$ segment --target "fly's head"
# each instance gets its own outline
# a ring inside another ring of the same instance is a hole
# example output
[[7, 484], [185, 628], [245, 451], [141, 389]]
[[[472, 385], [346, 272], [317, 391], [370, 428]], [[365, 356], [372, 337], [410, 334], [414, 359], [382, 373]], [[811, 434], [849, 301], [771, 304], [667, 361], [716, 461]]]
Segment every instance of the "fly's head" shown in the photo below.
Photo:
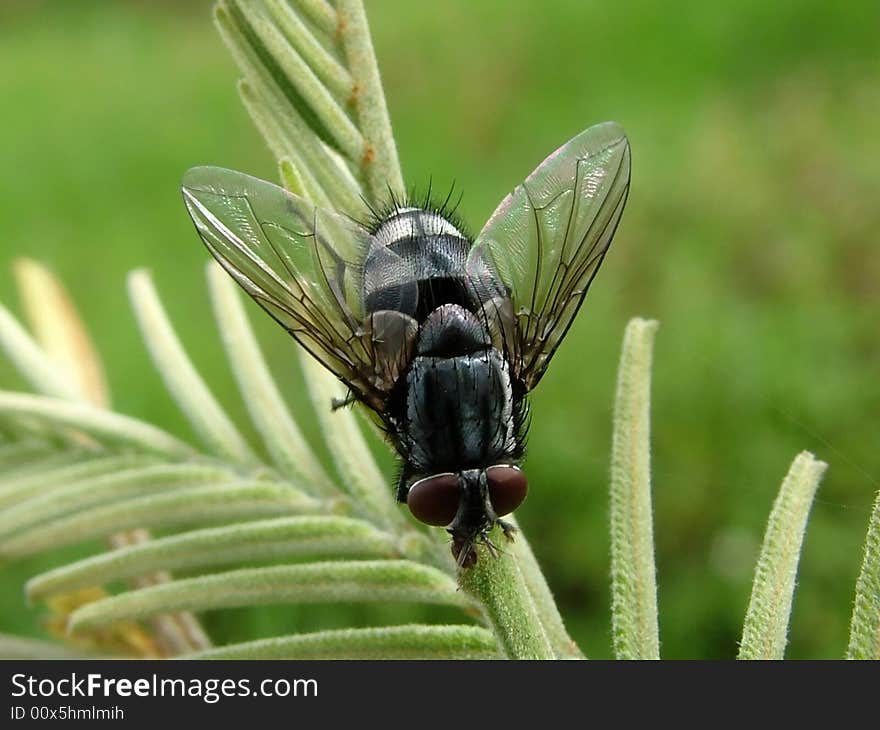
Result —
[[482, 469], [468, 469], [457, 472], [447, 472], [419, 479], [410, 486], [406, 498], [407, 505], [414, 516], [424, 524], [446, 527], [452, 538], [452, 552], [459, 566], [466, 569], [477, 562], [477, 542], [485, 543], [490, 553], [498, 552], [486, 534], [497, 524], [503, 528], [505, 536], [511, 538], [514, 528], [500, 518], [514, 511], [526, 498], [528, 487], [527, 479], [517, 465], [501, 464]]

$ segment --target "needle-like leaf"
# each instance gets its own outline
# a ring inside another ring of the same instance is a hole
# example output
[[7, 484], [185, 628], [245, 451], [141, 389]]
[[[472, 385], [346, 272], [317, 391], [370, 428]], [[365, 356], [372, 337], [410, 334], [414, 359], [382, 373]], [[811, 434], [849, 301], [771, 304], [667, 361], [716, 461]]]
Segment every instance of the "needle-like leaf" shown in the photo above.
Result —
[[131, 497], [177, 489], [181, 487], [232, 481], [237, 476], [227, 469], [196, 464], [162, 464], [118, 471], [99, 477], [88, 477], [80, 481], [63, 483], [53, 488], [45, 488], [31, 498], [11, 506], [0, 512], [0, 543], [13, 534], [27, 530], [65, 514], [79, 511], [92, 505], [118, 501]]
[[0, 391], [0, 423], [7, 419], [13, 422], [19, 418], [44, 425], [59, 434], [68, 429], [84, 432], [110, 448], [128, 448], [147, 453], [159, 454], [172, 459], [192, 457], [195, 453], [190, 446], [156, 427], [132, 418], [83, 404], [40, 396]]
[[335, 378], [309, 355], [300, 349], [300, 358], [315, 411], [325, 434], [329, 435], [327, 443], [342, 479], [342, 483], [364, 514], [386, 526], [403, 524], [402, 514], [390, 497], [391, 487], [379, 470], [352, 412], [345, 408], [331, 410], [331, 401], [344, 397], [344, 390]]
[[147, 272], [139, 269], [128, 276], [129, 295], [150, 354], [166, 385], [177, 403], [207, 447], [215, 454], [241, 464], [255, 465], [257, 460], [253, 452], [226, 414], [196, 370], [183, 348], [167, 317]]
[[111, 535], [118, 531], [142, 526], [159, 527], [214, 524], [230, 521], [284, 514], [297, 514], [314, 512], [320, 509], [320, 503], [287, 485], [267, 482], [244, 481], [235, 483], [179, 488], [170, 493], [162, 493], [125, 499], [106, 505], [101, 505], [55, 519], [18, 533], [0, 544], [0, 557], [20, 557], [44, 550]]
[[190, 531], [88, 558], [36, 576], [28, 582], [26, 589], [29, 600], [40, 600], [53, 595], [92, 585], [98, 585], [160, 569], [171, 570], [201, 568], [250, 561], [320, 555], [338, 557], [392, 557], [396, 552], [397, 542], [394, 537], [361, 520], [334, 516], [300, 516], [238, 523], [211, 528]]
[[461, 626], [405, 625], [355, 629], [335, 630], [273, 638], [221, 647], [194, 655], [192, 659], [342, 659], [401, 660], [409, 659], [458, 660], [499, 659], [496, 641], [490, 632], [480, 627]]
[[808, 452], [802, 452], [794, 460], [782, 484], [769, 519], [756, 569], [751, 596], [745, 620], [738, 659], [783, 659], [799, 560], [808, 518], [814, 495], [827, 466]]
[[[97, 406], [107, 407], [109, 403], [109, 394], [103, 367], [89, 336], [67, 293], [57, 278], [43, 265], [29, 259], [19, 259], [16, 263], [14, 269], [24, 308], [37, 340], [48, 357], [55, 365], [58, 372], [70, 380], [78, 398]], [[60, 395], [47, 391], [42, 391], [47, 395]]]
[[4, 508], [48, 491], [89, 478], [99, 478], [103, 475], [114, 475], [121, 471], [152, 465], [156, 463], [155, 457], [134, 454], [103, 456], [87, 455], [78, 450], [69, 455], [69, 459], [54, 467], [43, 459], [36, 473], [17, 474], [5, 479], [0, 479], [0, 508]]
[[96, 627], [119, 620], [143, 618], [158, 612], [185, 610], [197, 611], [227, 607], [290, 603], [391, 602], [437, 603], [458, 606], [467, 605], [467, 600], [450, 577], [438, 570], [407, 561], [381, 560], [377, 561], [332, 561], [306, 564], [251, 568], [182, 580], [106, 598], [84, 606], [71, 613], [69, 627], [74, 631]]
[[263, 358], [253, 332], [247, 320], [236, 285], [220, 267], [212, 263], [206, 268], [213, 307], [222, 341], [249, 413], [274, 462], [283, 473], [302, 483], [305, 489], [312, 484], [323, 494], [334, 494], [338, 492], [304, 438], [287, 408]]
[[847, 656], [850, 659], [880, 659], [880, 492], [878, 492], [874, 504], [866, 537], [862, 566], [857, 580]]
[[659, 659], [659, 646], [650, 483], [650, 393], [652, 349], [658, 322], [636, 318], [630, 321], [626, 329], [618, 374], [617, 392], [615, 401], [611, 477], [612, 624], [615, 655], [622, 659]]
[[478, 547], [480, 555], [475, 565], [461, 572], [460, 583], [463, 590], [478, 601], [496, 636], [503, 654], [510, 659], [552, 659], [556, 657], [538, 613], [538, 609], [526, 585], [525, 580], [516, 559], [506, 548], [506, 541], [500, 529], [496, 527], [488, 538], [501, 547], [496, 558], [483, 546]]

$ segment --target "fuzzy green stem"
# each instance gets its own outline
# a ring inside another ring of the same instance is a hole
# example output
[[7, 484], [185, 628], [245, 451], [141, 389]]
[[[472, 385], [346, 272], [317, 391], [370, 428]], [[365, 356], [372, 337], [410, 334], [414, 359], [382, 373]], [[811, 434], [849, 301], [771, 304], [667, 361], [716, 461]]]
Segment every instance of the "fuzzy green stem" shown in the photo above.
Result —
[[391, 486], [380, 471], [352, 412], [346, 408], [331, 411], [331, 400], [345, 396], [344, 390], [337, 379], [308, 353], [299, 348], [300, 360], [313, 405], [324, 433], [328, 435], [327, 444], [341, 477], [342, 485], [352, 497], [362, 514], [384, 527], [402, 528], [405, 524], [403, 516], [391, 497]]
[[376, 561], [334, 561], [244, 569], [180, 580], [102, 599], [85, 605], [71, 614], [69, 626], [71, 630], [92, 628], [120, 620], [139, 619], [158, 613], [182, 610], [199, 611], [220, 608], [274, 604], [370, 602], [413, 602], [466, 606], [468, 602], [448, 576], [435, 569], [407, 561], [380, 560]]
[[0, 391], [0, 420], [20, 418], [36, 421], [60, 436], [66, 430], [82, 431], [105, 445], [134, 448], [145, 452], [159, 454], [171, 458], [191, 458], [195, 452], [186, 444], [156, 427], [135, 419], [80, 403], [27, 394]]
[[478, 545], [478, 560], [474, 566], [461, 570], [460, 583], [463, 590], [479, 602], [503, 653], [510, 659], [548, 660], [556, 657], [538, 613], [538, 609], [527, 586], [522, 572], [500, 528], [496, 527], [489, 536], [490, 541], [499, 546], [499, 554], [495, 558], [485, 546]]
[[208, 467], [202, 465], [184, 463], [180, 464], [163, 464], [123, 470], [97, 477], [87, 477], [81, 480], [45, 488], [30, 498], [8, 507], [0, 512], [0, 543], [10, 535], [32, 528], [65, 514], [87, 509], [91, 506], [136, 496], [174, 490], [181, 487], [230, 481], [236, 476], [228, 470]]
[[344, 104], [351, 94], [353, 82], [350, 74], [308, 29], [301, 19], [296, 9], [287, 4], [284, 0], [266, 0], [266, 5], [275, 21], [289, 42], [300, 54], [330, 91]]
[[224, 347], [251, 419], [259, 432], [273, 461], [282, 473], [293, 478], [305, 488], [311, 488], [324, 495], [338, 493], [303, 436], [297, 424], [288, 410], [263, 357], [242, 305], [237, 286], [221, 268], [212, 262], [206, 270], [213, 308]]
[[301, 56], [286, 40], [277, 26], [254, 7], [239, 2], [240, 10], [253, 32], [255, 45], [262, 45], [296, 93], [292, 98], [300, 102], [296, 105], [301, 113], [312, 113], [319, 121], [321, 130], [326, 132], [340, 151], [352, 160], [358, 160], [364, 153], [365, 141], [360, 131], [337, 100]]
[[80, 400], [81, 398], [74, 382], [56, 366], [28, 333], [6, 308], [0, 305], [0, 350], [4, 351], [10, 361], [17, 370], [32, 386], [36, 390], [49, 396], [70, 400]]
[[91, 659], [98, 658], [93, 654], [52, 642], [15, 636], [0, 633], [0, 659], [7, 660], [48, 660]]
[[50, 490], [89, 478], [98, 478], [103, 475], [111, 475], [132, 468], [143, 467], [155, 464], [157, 460], [148, 456], [134, 455], [110, 456], [98, 458], [94, 457], [86, 459], [72, 455], [71, 462], [53, 466], [43, 462], [40, 469], [35, 473], [28, 473], [9, 479], [0, 480], [0, 510]]
[[365, 11], [361, 0], [339, 0], [338, 6], [342, 43], [354, 83], [354, 102], [360, 129], [363, 133], [366, 145], [362, 152], [361, 163], [372, 199], [378, 203], [386, 200], [390, 191], [399, 198], [403, 197], [405, 191], [402, 174], [375, 55]]
[[630, 321], [626, 329], [620, 363], [615, 404], [611, 473], [610, 515], [611, 529], [612, 615], [613, 638], [615, 654], [619, 659], [659, 659], [656, 577], [654, 560], [650, 476], [650, 393], [652, 348], [658, 322], [636, 318]]
[[751, 596], [744, 624], [743, 634], [738, 659], [783, 659], [800, 555], [808, 518], [813, 498], [828, 464], [817, 460], [809, 452], [802, 452], [794, 460], [782, 484], [769, 519], [756, 569]]
[[27, 583], [26, 594], [31, 601], [85, 587], [133, 577], [155, 570], [183, 570], [266, 560], [319, 555], [335, 557], [390, 557], [396, 554], [396, 539], [361, 520], [331, 516], [297, 516], [247, 522], [189, 531], [91, 557], [36, 576]]
[[479, 627], [460, 626], [405, 625], [395, 626], [334, 630], [272, 638], [221, 647], [192, 655], [192, 659], [268, 659], [309, 660], [318, 659], [435, 660], [452, 659], [459, 660], [498, 659], [497, 645], [491, 633]]
[[128, 277], [129, 296], [150, 355], [172, 396], [197, 433], [212, 453], [240, 464], [255, 465], [259, 463], [257, 458], [243, 437], [238, 431], [195, 368], [175, 332], [161, 303], [148, 273], [142, 269], [130, 273]]
[[289, 81], [277, 68], [269, 68], [254, 43], [253, 37], [244, 31], [239, 18], [226, 3], [220, 2], [214, 11], [218, 30], [245, 77], [239, 84], [239, 91], [245, 107], [276, 158], [289, 157], [299, 170], [309, 198], [317, 206], [332, 209], [337, 208], [354, 215], [364, 207], [360, 200], [360, 185], [326, 143], [322, 135], [299, 110], [291, 96]]
[[338, 32], [339, 18], [337, 12], [327, 0], [298, 0], [298, 4], [308, 19], [322, 32], [330, 38], [335, 37]]
[[[556, 656], [561, 659], [585, 659], [584, 654], [567, 632], [563, 620], [544, 575], [530, 546], [523, 533], [519, 531], [510, 547], [511, 551], [515, 557], [527, 588], [536, 608], [537, 613]], [[518, 528], [516, 521], [511, 515], [504, 519]]]
[[847, 655], [847, 659], [880, 660], [880, 492], [878, 492], [874, 504], [866, 537], [863, 562], [856, 585], [854, 604]]
[[201, 525], [284, 514], [314, 513], [324, 506], [320, 503], [293, 489], [289, 485], [260, 482], [243, 482], [239, 483], [177, 488], [169, 493], [164, 492], [120, 500], [114, 503], [96, 506], [43, 523], [34, 528], [21, 531], [0, 544], [0, 557], [21, 557], [45, 550], [96, 538], [109, 536], [119, 531], [145, 526], [152, 528], [185, 525]]

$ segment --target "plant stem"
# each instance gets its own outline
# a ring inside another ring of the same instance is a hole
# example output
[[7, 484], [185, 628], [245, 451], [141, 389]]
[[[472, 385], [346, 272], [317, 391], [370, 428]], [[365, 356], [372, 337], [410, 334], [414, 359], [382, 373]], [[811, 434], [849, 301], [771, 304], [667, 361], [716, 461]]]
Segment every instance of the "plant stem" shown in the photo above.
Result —
[[171, 459], [192, 457], [196, 454], [188, 445], [154, 426], [132, 418], [87, 405], [59, 399], [20, 393], [0, 391], [0, 420], [22, 418], [51, 426], [55, 432], [61, 432], [66, 428], [84, 432], [107, 446], [113, 445], [135, 449], [148, 453], [158, 454]]
[[877, 493], [865, 541], [864, 558], [856, 586], [853, 614], [851, 623], [850, 640], [847, 652], [847, 659], [880, 659], [880, 492]]
[[498, 659], [494, 638], [488, 630], [472, 626], [404, 625], [334, 630], [265, 639], [213, 649], [192, 657], [198, 659], [371, 659], [377, 660], [398, 659]]
[[[562, 618], [546, 579], [524, 534], [520, 530], [511, 546], [527, 588], [535, 605], [537, 613], [557, 658], [564, 659], [586, 659], [584, 654], [567, 632]], [[519, 529], [512, 515], [504, 518]]]
[[808, 452], [802, 452], [794, 460], [783, 482], [769, 519], [756, 569], [751, 597], [744, 624], [743, 634], [738, 659], [783, 659], [785, 650], [798, 564], [810, 509], [817, 488], [827, 466]]
[[393, 136], [377, 62], [363, 5], [362, 0], [339, 0], [338, 11], [340, 17], [341, 39], [354, 83], [353, 98], [360, 128], [363, 132], [366, 144], [361, 162], [372, 198], [375, 202], [385, 201], [390, 190], [400, 200], [405, 192], [400, 164]]
[[615, 655], [621, 659], [659, 659], [659, 646], [650, 482], [650, 391], [653, 340], [658, 326], [658, 322], [636, 318], [630, 321], [626, 329], [619, 368], [614, 417], [611, 475], [611, 492], [612, 620]]
[[461, 571], [460, 584], [463, 590], [478, 600], [504, 654], [510, 659], [556, 659], [555, 655], [535, 602], [527, 586], [526, 581], [512, 550], [508, 549], [501, 530], [497, 526], [489, 535], [494, 544], [501, 546], [498, 557], [493, 557], [485, 547], [478, 546], [479, 555], [476, 565]]

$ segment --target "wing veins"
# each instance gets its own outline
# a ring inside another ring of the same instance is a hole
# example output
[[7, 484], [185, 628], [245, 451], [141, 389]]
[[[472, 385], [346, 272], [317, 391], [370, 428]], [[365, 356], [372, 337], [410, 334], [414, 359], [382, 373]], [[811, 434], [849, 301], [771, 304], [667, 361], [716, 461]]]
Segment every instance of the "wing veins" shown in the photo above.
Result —
[[[596, 263], [581, 294], [570, 292], [566, 299], [566, 305], [575, 296], [580, 296], [580, 302], [571, 316], [567, 318], [567, 322], [561, 335], [556, 339], [556, 343], [548, 353], [536, 350], [528, 366], [530, 369], [542, 355], [546, 355], [545, 361], [549, 360], [558, 348], [572, 325], [576, 316], [597, 273], [610, 247], [609, 242], [594, 259]], [[616, 222], [608, 240], [612, 239], [620, 220], [627, 195], [623, 194], [618, 200], [611, 215], [605, 223], [599, 240], [604, 236], [611, 222]], [[547, 333], [545, 339], [549, 340], [561, 320], [557, 317]], [[537, 372], [532, 387], [539, 381], [544, 372]], [[589, 267], [585, 266], [583, 270], [585, 275]], [[627, 186], [624, 191], [629, 191]]]
[[[572, 285], [567, 284], [567, 275], [571, 267], [565, 265], [566, 273], [560, 286], [555, 292], [552, 303], [548, 310], [552, 312], [558, 311], [559, 304], [558, 297], [567, 288], [569, 293], [563, 306], [567, 303], [571, 295], [571, 287], [578, 281], [589, 266], [593, 258], [593, 253], [601, 241], [608, 221], [601, 232], [596, 238], [586, 253], [587, 260], [583, 267], [577, 267], [572, 270], [576, 273], [572, 278]], [[592, 235], [593, 229], [603, 210], [607, 208], [607, 204], [610, 200], [607, 196], [599, 206], [593, 219], [581, 239], [577, 247], [578, 251]], [[613, 178], [609, 187], [609, 192], [614, 190], [619, 180], [622, 165], [618, 165]], [[575, 206], [574, 200], [581, 200], [575, 193], [571, 211], [573, 213]], [[585, 161], [585, 158], [579, 158], [577, 162], [577, 169], [580, 170], [581, 162]], [[618, 204], [619, 199], [612, 208], [612, 215]], [[586, 287], [583, 292], [586, 293]]]

